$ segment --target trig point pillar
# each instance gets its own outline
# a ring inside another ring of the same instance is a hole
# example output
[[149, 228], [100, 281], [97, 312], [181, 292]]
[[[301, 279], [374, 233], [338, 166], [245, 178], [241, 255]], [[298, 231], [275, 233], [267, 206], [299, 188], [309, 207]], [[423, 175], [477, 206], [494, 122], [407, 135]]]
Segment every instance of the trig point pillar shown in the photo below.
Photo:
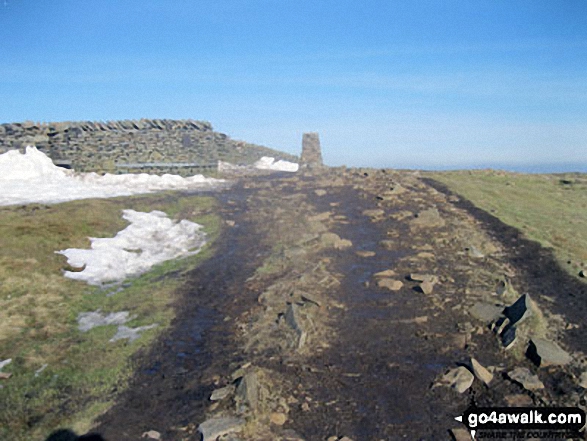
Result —
[[322, 167], [323, 165], [320, 143], [319, 136], [317, 132], [311, 132], [309, 133], [304, 133], [302, 141], [301, 166], [304, 168], [311, 168]]

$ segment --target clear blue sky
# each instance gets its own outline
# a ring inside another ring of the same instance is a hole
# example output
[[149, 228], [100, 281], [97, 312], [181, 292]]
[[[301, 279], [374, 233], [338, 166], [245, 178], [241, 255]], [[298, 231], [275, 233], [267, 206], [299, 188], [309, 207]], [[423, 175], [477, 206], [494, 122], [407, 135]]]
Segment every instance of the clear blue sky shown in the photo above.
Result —
[[326, 163], [332, 164], [420, 168], [493, 167], [532, 170], [587, 170], [587, 0], [436, 0], [337, 1], [275, 0], [93, 0], [0, 0], [0, 122], [153, 118], [204, 119], [229, 136], [295, 153], [300, 152], [302, 132], [319, 131]]

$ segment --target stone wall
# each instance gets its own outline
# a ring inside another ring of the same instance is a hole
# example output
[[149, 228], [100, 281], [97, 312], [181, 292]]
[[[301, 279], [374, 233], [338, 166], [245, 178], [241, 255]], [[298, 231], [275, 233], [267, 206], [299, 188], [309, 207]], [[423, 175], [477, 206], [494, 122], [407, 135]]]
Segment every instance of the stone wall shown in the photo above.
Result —
[[190, 120], [166, 120], [142, 119], [132, 120], [104, 122], [22, 123], [0, 124], [0, 154], [13, 149], [23, 150], [27, 145], [33, 145], [46, 154], [57, 164], [65, 165], [82, 172], [116, 173], [143, 172], [158, 174], [173, 172], [184, 176], [215, 168], [219, 160], [236, 164], [250, 164], [264, 156], [270, 156], [291, 161], [298, 160], [293, 156], [264, 147], [230, 139], [227, 135], [213, 131], [211, 124], [207, 122]]

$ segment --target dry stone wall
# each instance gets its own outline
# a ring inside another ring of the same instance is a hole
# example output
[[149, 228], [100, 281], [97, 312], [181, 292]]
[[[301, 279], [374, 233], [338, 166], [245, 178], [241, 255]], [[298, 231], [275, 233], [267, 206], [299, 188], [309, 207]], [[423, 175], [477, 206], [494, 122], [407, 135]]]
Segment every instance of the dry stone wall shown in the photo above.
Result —
[[216, 168], [219, 160], [236, 164], [251, 164], [264, 155], [295, 162], [296, 157], [264, 147], [230, 139], [227, 135], [214, 131], [210, 123], [201, 121], [188, 120], [142, 119], [133, 120], [102, 122], [22, 123], [0, 124], [0, 154], [13, 149], [23, 150], [27, 145], [33, 145], [46, 154], [57, 164], [67, 166], [81, 172], [117, 173], [142, 172], [158, 174], [169, 173], [179, 174], [185, 176]]

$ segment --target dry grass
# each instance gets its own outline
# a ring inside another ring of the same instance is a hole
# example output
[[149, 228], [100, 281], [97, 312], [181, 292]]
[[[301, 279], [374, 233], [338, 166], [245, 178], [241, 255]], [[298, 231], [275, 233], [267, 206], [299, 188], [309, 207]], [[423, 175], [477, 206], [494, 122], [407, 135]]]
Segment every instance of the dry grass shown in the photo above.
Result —
[[[141, 211], [161, 210], [173, 217], [192, 220], [203, 224], [211, 242], [218, 235], [220, 223], [214, 212], [214, 202], [211, 198], [166, 193], [139, 197], [78, 201], [55, 205], [33, 205], [0, 208], [0, 361], [10, 357], [14, 361], [2, 370], [14, 375], [0, 384], [0, 439], [20, 441], [42, 439], [56, 427], [68, 426], [89, 428], [93, 418], [108, 407], [115, 389], [122, 390], [131, 373], [127, 360], [141, 347], [147, 345], [171, 322], [174, 312], [172, 307], [176, 288], [181, 281], [177, 274], [192, 268], [211, 253], [210, 244], [197, 256], [160, 265], [147, 274], [132, 280], [123, 292], [110, 296], [104, 291], [63, 277], [62, 271], [66, 266], [66, 258], [54, 251], [75, 247], [89, 247], [88, 237], [111, 237], [128, 224], [121, 217], [121, 210], [130, 208]], [[125, 341], [108, 342], [117, 330], [115, 326], [97, 327], [86, 333], [77, 330], [78, 313], [98, 310], [105, 313], [126, 310], [137, 317], [127, 325], [134, 327], [158, 322], [158, 327], [146, 332], [132, 344]], [[174, 277], [165, 276], [173, 271]]]
[[430, 173], [429, 176], [445, 184], [452, 190], [468, 199], [479, 207], [499, 218], [504, 222], [522, 231], [526, 237], [539, 242], [544, 246], [552, 249], [561, 265], [574, 275], [587, 266], [587, 174], [535, 175], [492, 171], [488, 171], [463, 171]]

